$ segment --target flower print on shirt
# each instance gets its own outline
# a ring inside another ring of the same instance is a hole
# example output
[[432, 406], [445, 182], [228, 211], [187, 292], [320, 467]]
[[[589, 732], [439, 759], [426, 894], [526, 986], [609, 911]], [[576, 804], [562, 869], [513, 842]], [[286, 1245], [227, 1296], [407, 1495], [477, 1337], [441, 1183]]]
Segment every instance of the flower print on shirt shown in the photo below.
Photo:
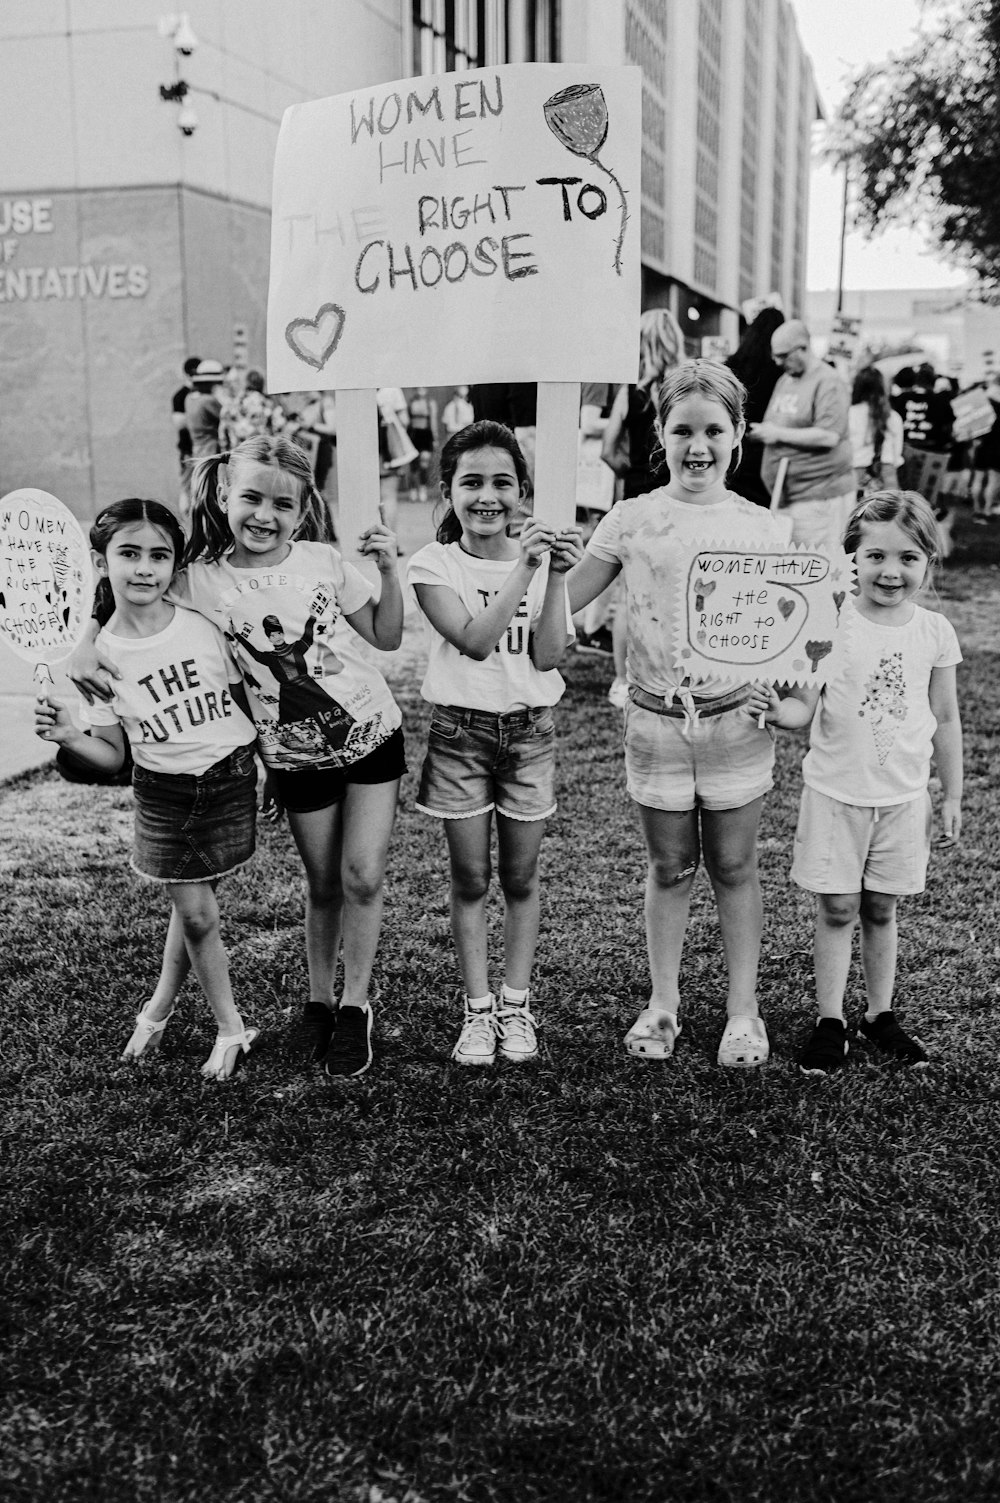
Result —
[[881, 659], [878, 666], [865, 682], [865, 694], [859, 713], [862, 718], [867, 717], [870, 722], [880, 766], [884, 765], [895, 740], [897, 727], [906, 716], [905, 686], [901, 651]]

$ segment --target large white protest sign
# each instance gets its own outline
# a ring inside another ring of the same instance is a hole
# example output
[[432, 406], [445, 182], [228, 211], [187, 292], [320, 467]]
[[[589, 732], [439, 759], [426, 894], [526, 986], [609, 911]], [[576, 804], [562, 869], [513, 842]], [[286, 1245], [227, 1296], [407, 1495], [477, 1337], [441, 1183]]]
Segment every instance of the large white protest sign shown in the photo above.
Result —
[[268, 385], [272, 391], [515, 381], [634, 381], [638, 358], [641, 97], [639, 68], [529, 64], [407, 79], [292, 107], [284, 115], [275, 158], [268, 327]]
[[696, 678], [710, 676], [741, 683], [755, 677], [774, 682], [818, 686], [825, 684], [842, 628], [844, 602], [853, 585], [853, 563], [842, 550], [813, 548], [797, 545], [774, 550], [712, 544], [705, 548], [689, 547], [682, 562], [685, 589], [677, 605], [677, 664]]
[[12, 491], [0, 501], [0, 635], [17, 655], [34, 663], [36, 680], [42, 684], [52, 679], [47, 666], [68, 656], [76, 645], [91, 614], [93, 591], [89, 544], [76, 518], [60, 500], [34, 487]]

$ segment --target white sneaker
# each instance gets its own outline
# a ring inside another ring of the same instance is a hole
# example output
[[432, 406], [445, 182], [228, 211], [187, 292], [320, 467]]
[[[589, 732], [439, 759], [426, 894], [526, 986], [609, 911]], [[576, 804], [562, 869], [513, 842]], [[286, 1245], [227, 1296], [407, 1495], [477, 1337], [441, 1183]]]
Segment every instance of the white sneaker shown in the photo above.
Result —
[[625, 680], [616, 678], [612, 683], [608, 691], [608, 700], [616, 709], [624, 710], [628, 702], [628, 686]]
[[537, 1055], [536, 1023], [529, 1009], [530, 995], [523, 1004], [502, 999], [496, 1017], [496, 1025], [499, 1038], [499, 1050], [504, 1059], [516, 1063], [529, 1061]]
[[481, 1009], [471, 1009], [466, 998], [464, 1022], [459, 1038], [450, 1057], [456, 1062], [466, 1065], [490, 1065], [494, 1063], [497, 1046], [497, 1033], [498, 1027], [495, 999], [491, 993], [489, 1006]]

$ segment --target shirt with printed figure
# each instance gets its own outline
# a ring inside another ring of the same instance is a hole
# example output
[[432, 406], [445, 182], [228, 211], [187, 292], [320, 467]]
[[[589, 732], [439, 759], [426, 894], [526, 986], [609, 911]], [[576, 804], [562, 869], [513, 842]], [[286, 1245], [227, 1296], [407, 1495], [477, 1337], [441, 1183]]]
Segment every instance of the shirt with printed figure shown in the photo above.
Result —
[[115, 665], [122, 677], [113, 681], [112, 699], [81, 706], [81, 720], [94, 726], [123, 725], [137, 765], [161, 773], [201, 775], [236, 748], [253, 744], [256, 738], [255, 727], [232, 698], [230, 686], [240, 682], [240, 674], [220, 630], [201, 613], [175, 605], [172, 620], [163, 630], [149, 637], [124, 637], [102, 628], [96, 639], [97, 650]]
[[810, 746], [802, 765], [805, 784], [843, 803], [868, 807], [884, 807], [920, 798], [927, 789], [937, 722], [929, 704], [932, 669], [957, 665], [963, 659], [954, 627], [943, 615], [915, 605], [911, 620], [903, 625], [881, 624], [859, 614], [851, 597], [844, 603], [844, 620], [827, 683], [820, 694], [810, 733]]
[[606, 561], [620, 562], [625, 581], [627, 604], [627, 680], [649, 692], [669, 698], [681, 687], [692, 688], [703, 698], [719, 698], [732, 691], [734, 683], [712, 676], [690, 683], [683, 669], [675, 666], [677, 601], [686, 593], [680, 560], [692, 546], [728, 545], [780, 549], [788, 546], [788, 520], [774, 516], [740, 496], [727, 492], [722, 500], [707, 505], [675, 500], [663, 488], [619, 502], [599, 523], [585, 550]]
[[[539, 670], [531, 660], [529, 649], [530, 629], [541, 612], [548, 576], [547, 558], [532, 574], [526, 593], [493, 651], [482, 661], [466, 657], [424, 618], [429, 660], [421, 689], [422, 698], [431, 703], [501, 713], [517, 708], [551, 706], [559, 701], [566, 686], [557, 669]], [[444, 544], [434, 542], [420, 549], [408, 563], [407, 578], [409, 585], [444, 585], [454, 591], [472, 616], [479, 614], [500, 591], [519, 560], [488, 560], [466, 553], [459, 542]], [[568, 604], [566, 608], [567, 640], [573, 636]]]
[[373, 595], [367, 579], [329, 544], [295, 541], [281, 564], [249, 569], [236, 568], [226, 557], [214, 563], [194, 562], [176, 576], [170, 594], [215, 621], [227, 635], [244, 680], [259, 739], [261, 756], [269, 768], [284, 771], [349, 766], [384, 743], [401, 724], [402, 715], [383, 676], [364, 656], [361, 639], [345, 618], [361, 609]]

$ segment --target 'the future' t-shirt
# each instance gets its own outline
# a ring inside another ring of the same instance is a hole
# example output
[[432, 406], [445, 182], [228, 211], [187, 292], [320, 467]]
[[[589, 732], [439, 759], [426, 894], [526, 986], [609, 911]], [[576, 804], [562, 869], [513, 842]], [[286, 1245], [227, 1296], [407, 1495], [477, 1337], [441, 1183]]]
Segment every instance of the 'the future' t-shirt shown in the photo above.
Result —
[[127, 733], [135, 763], [152, 771], [201, 775], [237, 747], [253, 744], [256, 734], [253, 725], [232, 698], [230, 686], [241, 678], [220, 631], [200, 613], [177, 606], [169, 626], [152, 637], [127, 638], [103, 629], [95, 640], [98, 651], [115, 665], [123, 677], [114, 681], [111, 701], [82, 706], [81, 719], [94, 726], [120, 723]]

